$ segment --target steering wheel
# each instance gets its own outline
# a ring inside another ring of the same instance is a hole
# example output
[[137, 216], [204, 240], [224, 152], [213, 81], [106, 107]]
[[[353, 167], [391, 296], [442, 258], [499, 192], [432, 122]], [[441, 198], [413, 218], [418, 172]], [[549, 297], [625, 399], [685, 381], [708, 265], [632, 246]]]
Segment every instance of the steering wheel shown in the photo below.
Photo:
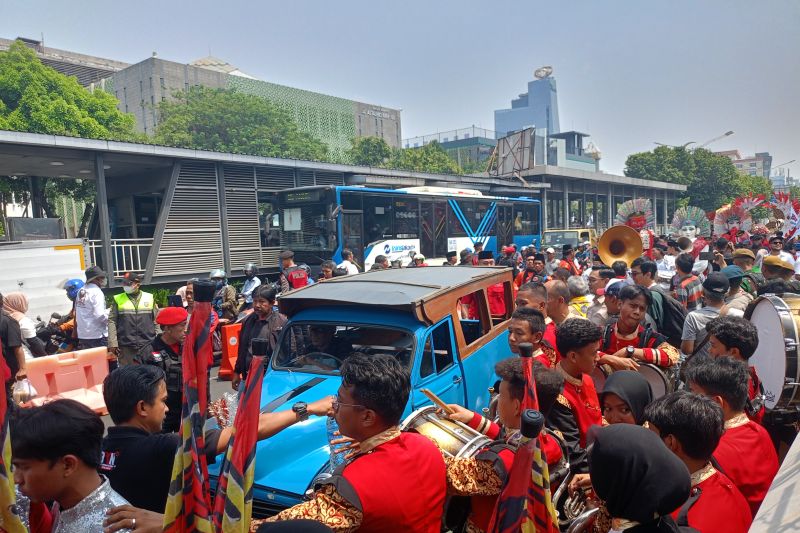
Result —
[[334, 359], [338, 364], [337, 368], [341, 367], [343, 363], [342, 359], [338, 357], [324, 352], [317, 351], [315, 352], [310, 352], [306, 354], [298, 356], [293, 359], [285, 364], [288, 366], [304, 358], [319, 359], [323, 358], [327, 358]]

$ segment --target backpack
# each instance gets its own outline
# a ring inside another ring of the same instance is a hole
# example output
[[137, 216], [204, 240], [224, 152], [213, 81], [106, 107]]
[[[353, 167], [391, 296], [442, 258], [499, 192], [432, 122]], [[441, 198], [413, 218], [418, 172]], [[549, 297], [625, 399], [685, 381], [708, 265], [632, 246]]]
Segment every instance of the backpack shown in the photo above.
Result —
[[299, 288], [308, 285], [308, 274], [305, 269], [299, 266], [292, 266], [283, 273], [289, 285], [293, 289]]
[[651, 295], [652, 301], [648, 311], [655, 321], [658, 328], [658, 332], [667, 338], [667, 342], [676, 348], [680, 348], [683, 328], [687, 313], [683, 306], [673, 297], [664, 294], [656, 290], [652, 290]]

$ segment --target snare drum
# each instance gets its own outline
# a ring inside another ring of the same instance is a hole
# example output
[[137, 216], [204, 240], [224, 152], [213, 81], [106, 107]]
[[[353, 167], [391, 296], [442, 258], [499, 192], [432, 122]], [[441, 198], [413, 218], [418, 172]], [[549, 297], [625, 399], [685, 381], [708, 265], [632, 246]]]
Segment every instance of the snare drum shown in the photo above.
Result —
[[638, 371], [645, 377], [651, 388], [653, 399], [659, 398], [673, 391], [673, 384], [664, 371], [658, 366], [648, 363], [640, 363]]
[[767, 410], [779, 410], [789, 408], [800, 402], [798, 387], [800, 380], [800, 367], [798, 367], [798, 344], [800, 340], [798, 333], [800, 317], [800, 296], [789, 294], [779, 296], [768, 294], [757, 297], [749, 306], [744, 316], [757, 327], [759, 341], [756, 351], [749, 360], [749, 365], [754, 366], [764, 388], [765, 398], [764, 404]]
[[604, 386], [608, 376], [610, 372], [604, 365], [596, 365], [590, 376], [594, 383], [596, 392], [599, 394], [602, 390]]
[[462, 423], [441, 417], [437, 412], [437, 406], [426, 406], [413, 412], [404, 420], [400, 426], [401, 431], [414, 431], [423, 435], [434, 442], [444, 453], [451, 457], [471, 457], [494, 442], [488, 437]]

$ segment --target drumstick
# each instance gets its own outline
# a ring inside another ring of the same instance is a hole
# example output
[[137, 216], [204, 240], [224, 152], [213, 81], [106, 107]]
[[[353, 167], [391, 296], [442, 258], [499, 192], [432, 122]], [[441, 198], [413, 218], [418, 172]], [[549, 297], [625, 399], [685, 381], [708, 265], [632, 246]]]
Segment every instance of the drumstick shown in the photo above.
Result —
[[428, 389], [424, 388], [419, 390], [433, 403], [443, 410], [447, 414], [453, 414], [455, 411], [447, 405], [447, 404], [431, 391]]

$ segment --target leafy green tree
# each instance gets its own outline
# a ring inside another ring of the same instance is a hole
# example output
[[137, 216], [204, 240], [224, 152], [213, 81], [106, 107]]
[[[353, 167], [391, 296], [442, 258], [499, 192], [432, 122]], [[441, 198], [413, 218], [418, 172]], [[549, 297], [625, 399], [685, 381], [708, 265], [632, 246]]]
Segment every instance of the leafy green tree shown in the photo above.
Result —
[[687, 185], [687, 191], [680, 196], [690, 203], [708, 211], [715, 210], [742, 194], [741, 176], [729, 158], [715, 154], [705, 149], [687, 150], [683, 148], [661, 146], [650, 152], [632, 154], [626, 161], [625, 176]]
[[392, 148], [388, 145], [384, 139], [377, 137], [361, 137], [351, 140], [352, 146], [347, 155], [351, 163], [355, 165], [362, 165], [374, 167], [382, 166], [392, 155]]
[[175, 93], [173, 101], [164, 101], [158, 104], [159, 121], [155, 136], [155, 143], [172, 146], [265, 156], [315, 160], [326, 160], [328, 149], [325, 144], [307, 133], [300, 131], [289, 113], [263, 98], [238, 92], [232, 89], [214, 89], [203, 87], [193, 87], [188, 90]]
[[458, 165], [447, 153], [438, 142], [433, 141], [420, 148], [398, 149], [394, 150], [392, 156], [385, 166], [389, 168], [422, 172], [449, 174], [462, 174], [462, 170]]

